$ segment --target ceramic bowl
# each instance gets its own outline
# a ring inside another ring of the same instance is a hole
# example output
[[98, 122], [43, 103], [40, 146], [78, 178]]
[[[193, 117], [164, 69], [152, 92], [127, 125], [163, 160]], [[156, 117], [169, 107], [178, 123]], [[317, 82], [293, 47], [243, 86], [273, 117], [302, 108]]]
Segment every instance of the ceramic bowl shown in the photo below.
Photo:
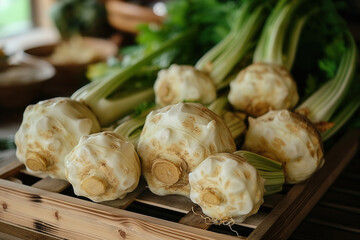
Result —
[[55, 61], [52, 57], [55, 50], [61, 44], [60, 42], [52, 44], [43, 45], [30, 48], [25, 50], [24, 53], [42, 60], [46, 61], [55, 67], [56, 73], [45, 85], [44, 94], [49, 97], [64, 96], [69, 96], [80, 87], [88, 82], [85, 75], [88, 65], [94, 63], [101, 61], [106, 61], [109, 57], [117, 55], [118, 50], [118, 46], [110, 40], [90, 37], [83, 37], [82, 47], [96, 52], [96, 56], [85, 62], [75, 62], [70, 59], [67, 61]]

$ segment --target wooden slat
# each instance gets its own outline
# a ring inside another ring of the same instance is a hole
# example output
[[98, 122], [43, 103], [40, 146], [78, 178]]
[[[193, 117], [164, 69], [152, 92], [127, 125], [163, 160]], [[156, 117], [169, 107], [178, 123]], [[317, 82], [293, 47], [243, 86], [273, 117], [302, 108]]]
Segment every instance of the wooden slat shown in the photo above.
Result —
[[[321, 219], [317, 219], [309, 218], [307, 221], [313, 224], [320, 225], [328, 227], [332, 229], [342, 230], [348, 232], [350, 232], [355, 235], [357, 235], [359, 236], [355, 239], [360, 239], [360, 229], [357, 227], [355, 227], [340, 223], [335, 223], [329, 222], [326, 220]], [[359, 221], [358, 217], [356, 220], [357, 221]]]
[[6, 150], [0, 150], [0, 169], [6, 165], [10, 162], [14, 161], [18, 161], [16, 155], [16, 149], [8, 149]]
[[294, 185], [283, 200], [279, 203], [257, 228], [249, 235], [249, 239], [274, 239], [274, 235], [278, 239], [287, 239], [294, 230], [315, 205], [356, 153], [359, 143], [360, 131], [353, 131], [346, 134], [346, 136], [336, 143], [332, 149], [326, 154], [325, 158], [326, 160], [324, 166], [309, 179], [302, 183]]
[[188, 198], [183, 196], [174, 195], [170, 195], [162, 196], [160, 197], [150, 192], [150, 190], [145, 190], [136, 200], [136, 201], [154, 206], [155, 206], [167, 209], [184, 213], [188, 213], [194, 205], [192, 201]]
[[300, 226], [296, 229], [289, 239], [290, 240], [318, 240], [322, 239], [326, 240], [337, 239], [346, 240], [344, 239], [352, 240], [359, 239], [359, 234], [358, 234], [344, 230], [334, 229], [333, 227], [329, 226], [321, 225], [314, 222], [311, 222], [304, 220]]
[[360, 234], [360, 219], [359, 208], [355, 211], [346, 211], [341, 209], [333, 208], [328, 206], [318, 205], [313, 208], [309, 215], [307, 215], [306, 219], [307, 221], [316, 222], [319, 224], [331, 226], [334, 228], [341, 229], [352, 232]]
[[[333, 204], [342, 205], [348, 207], [359, 207], [360, 205], [360, 195], [356, 192], [348, 192], [350, 191], [343, 192], [335, 191], [331, 188], [330, 188], [327, 193], [325, 193], [319, 203], [320, 204]], [[341, 198], [338, 197], [341, 196]]]
[[143, 179], [139, 184], [137, 188], [132, 192], [127, 194], [125, 198], [121, 199], [118, 199], [110, 201], [101, 202], [100, 204], [106, 205], [107, 206], [111, 206], [111, 207], [124, 209], [130, 205], [146, 188], [146, 185]]
[[20, 169], [24, 168], [24, 165], [20, 162], [17, 160], [13, 160], [15, 161], [12, 161], [0, 168], [0, 178], [7, 178], [12, 176], [19, 172]]
[[0, 214], [2, 221], [7, 222], [58, 236], [59, 237], [77, 240], [78, 239], [126, 239], [182, 239], [205, 240], [213, 239], [234, 240], [238, 238], [203, 230], [192, 227], [126, 211], [63, 195], [46, 191], [0, 179]]
[[243, 223], [239, 223], [238, 225], [250, 228], [255, 228], [260, 225], [268, 214], [260, 211], [258, 213], [247, 218]]
[[48, 174], [44, 173], [34, 173], [26, 170], [26, 168], [21, 168], [19, 172], [27, 175], [39, 178], [44, 178], [48, 177]]
[[277, 193], [270, 195], [264, 197], [264, 203], [261, 205], [264, 207], [270, 208], [274, 208], [285, 196], [285, 195]]
[[7, 178], [7, 180], [21, 184], [23, 183], [22, 180], [19, 179], [14, 177], [11, 177]]
[[31, 239], [52, 240], [58, 240], [62, 239], [55, 236], [50, 236], [46, 234], [38, 232], [28, 228], [25, 228], [2, 222], [0, 218], [0, 239], [3, 240], [18, 240]]
[[64, 180], [51, 178], [52, 177], [46, 177], [33, 184], [32, 187], [33, 187], [49, 191], [58, 193], [61, 192], [71, 185], [70, 184], [70, 183]]
[[[3, 233], [0, 232], [0, 239], [5, 240], [22, 240], [22, 239], [15, 237], [14, 236]], [[1, 228], [0, 230], [1, 232]]]
[[[74, 197], [51, 192], [61, 192], [70, 185], [65, 181], [53, 179], [45, 176], [33, 175], [45, 179], [39, 180], [31, 187], [6, 181], [0, 179], [0, 215], [4, 222], [58, 236], [63, 238], [80, 239], [111, 239], [126, 236], [127, 239], [152, 239], [156, 238], [167, 239], [237, 239], [230, 235], [215, 233], [208, 230], [209, 226], [199, 214], [202, 210], [196, 205], [195, 213], [191, 210], [194, 205], [189, 198], [175, 195], [161, 196], [154, 195], [146, 188], [146, 184], [142, 182], [137, 189], [123, 199], [105, 202], [100, 204]], [[265, 202], [258, 213], [250, 217], [243, 223], [237, 225], [253, 230], [247, 239], [286, 239], [317, 202], [354, 155], [358, 147], [359, 132], [353, 132], [340, 141], [327, 153], [325, 165], [309, 180], [300, 184], [286, 186], [285, 192], [265, 197]], [[121, 209], [130, 205], [134, 200], [141, 203], [187, 214], [177, 223], [166, 221], [159, 218], [151, 217]], [[323, 198], [318, 205], [332, 208], [336, 211], [351, 211], [355, 214], [360, 210], [356, 207], [340, 203], [337, 204]], [[8, 167], [5, 171], [0, 169], [5, 177], [10, 178], [14, 176], [32, 175], [24, 169], [23, 165], [19, 163]], [[352, 188], [348, 188], [349, 194], [359, 194]], [[315, 216], [306, 221], [321, 222]], [[331, 191], [336, 191], [336, 187], [332, 187]], [[356, 225], [350, 228], [356, 231]], [[90, 234], [85, 229], [91, 229]], [[15, 206], [21, 206], [17, 210]], [[92, 235], [96, 230], [97, 234]]]
[[357, 192], [358, 195], [360, 195], [360, 186], [358, 183], [360, 182], [360, 178], [356, 179], [352, 178], [349, 178], [345, 176], [342, 176], [330, 187], [334, 189], [334, 190], [337, 189], [341, 190], [343, 192], [348, 191], [353, 192]]
[[193, 205], [192, 210], [186, 214], [183, 218], [180, 219], [179, 223], [186, 225], [191, 226], [202, 229], [208, 229], [211, 225], [211, 224], [206, 222], [206, 220], [201, 216], [205, 216], [204, 215], [201, 209], [198, 205]]
[[344, 212], [346, 212], [360, 214], [360, 205], [353, 206], [349, 205], [345, 205], [333, 203], [329, 203], [324, 201], [320, 201], [318, 204], [319, 206], [323, 206], [329, 208], [340, 210]]
[[[179, 222], [180, 223], [191, 226], [203, 229], [208, 229], [212, 224], [206, 219], [206, 215], [202, 212], [200, 207], [198, 205], [194, 205], [191, 211], [186, 214]], [[258, 225], [260, 225], [267, 215], [267, 213], [259, 211], [256, 215], [253, 215], [249, 217], [242, 223], [236, 223], [236, 225], [243, 226], [243, 227], [255, 229]]]

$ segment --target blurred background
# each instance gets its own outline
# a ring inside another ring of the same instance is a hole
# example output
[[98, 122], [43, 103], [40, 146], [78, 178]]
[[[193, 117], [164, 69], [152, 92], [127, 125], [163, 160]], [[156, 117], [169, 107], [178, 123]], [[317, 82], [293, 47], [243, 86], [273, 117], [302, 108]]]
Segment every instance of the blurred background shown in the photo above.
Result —
[[[0, 0], [0, 62], [3, 70], [0, 75], [0, 109], [7, 110], [16, 108], [21, 111], [28, 104], [47, 98], [58, 96], [69, 96], [77, 89], [89, 81], [86, 76], [86, 69], [90, 64], [107, 61], [110, 57], [117, 57], [120, 47], [133, 44], [137, 33], [139, 24], [148, 23], [160, 24], [166, 14], [166, 9], [163, 1], [152, 1], [148, 0], [138, 1], [102, 0]], [[49, 73], [35, 79], [28, 79], [29, 68], [13, 68], [14, 63], [26, 63], [28, 67], [35, 64], [37, 68], [45, 69]], [[13, 81], [15, 73], [17, 78], [23, 80]], [[5, 70], [4, 66], [11, 66]]]
[[[148, 23], [153, 27], [162, 23], [167, 13], [166, 0], [135, 0], [131, 1], [113, 0], [0, 0], [0, 60], [3, 66], [19, 61], [34, 65], [33, 59], [39, 60], [36, 64], [37, 68], [47, 69], [47, 74], [35, 79], [26, 79], [14, 83], [15, 87], [8, 84], [14, 80], [0, 81], [0, 109], [23, 108], [30, 103], [46, 98], [58, 96], [68, 96], [81, 86], [88, 82], [87, 70], [90, 65], [94, 63], [114, 60], [119, 54], [122, 47], [134, 44], [141, 24]], [[350, 29], [356, 39], [360, 39], [359, 20], [360, 1], [348, 0], [347, 6], [341, 8], [341, 14], [348, 23]], [[52, 66], [46, 66], [47, 62]], [[17, 75], [18, 79], [23, 77]], [[5, 79], [4, 75], [0, 78]]]
[[[136, 0], [132, 1], [118, 0], [0, 0], [0, 126], [0, 137], [12, 136], [17, 129], [25, 107], [40, 100], [58, 96], [69, 96], [77, 89], [89, 81], [89, 68], [98, 62], [105, 62], [111, 66], [119, 58], [121, 49], [135, 43], [139, 32], [139, 24], [148, 23], [155, 28], [162, 23], [166, 16], [167, 10], [165, 6], [166, 0]], [[342, 7], [339, 12], [346, 22], [357, 43], [360, 44], [360, 0], [334, 0], [334, 2], [347, 2], [346, 6]], [[316, 228], [312, 221], [306, 221], [299, 228], [292, 239], [320, 239], [318, 238], [310, 238], [305, 233], [312, 234], [311, 230]], [[324, 219], [329, 218], [321, 208], [314, 214], [325, 215]], [[325, 226], [323, 233], [331, 234]], [[355, 179], [359, 179], [357, 174]], [[356, 184], [356, 180], [351, 182]]]
[[[137, 26], [142, 23], [154, 22], [159, 23], [166, 14], [165, 1], [147, 0], [124, 1], [120, 0], [86, 0], [82, 1], [74, 0], [0, 0], [0, 46], [6, 45], [9, 51], [30, 45], [40, 45], [40, 43], [48, 41], [53, 41], [62, 36], [68, 38], [71, 34], [78, 33], [87, 36], [106, 38], [112, 38], [119, 45], [123, 39], [129, 42], [133, 41], [134, 36], [138, 31]], [[35, 43], [30, 40], [36, 39]], [[23, 42], [25, 36], [28, 38]]]

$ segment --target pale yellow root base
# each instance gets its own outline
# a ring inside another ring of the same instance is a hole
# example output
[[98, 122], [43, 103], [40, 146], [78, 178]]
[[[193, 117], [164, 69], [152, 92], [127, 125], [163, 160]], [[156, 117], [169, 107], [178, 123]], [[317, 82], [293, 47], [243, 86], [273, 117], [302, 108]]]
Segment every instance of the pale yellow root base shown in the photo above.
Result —
[[201, 199], [205, 202], [211, 205], [218, 205], [223, 202], [223, 198], [213, 190], [211, 189], [206, 189], [202, 191], [201, 195]]
[[81, 184], [81, 188], [91, 196], [99, 196], [105, 193], [108, 183], [104, 178], [97, 176], [91, 176], [82, 180]]
[[155, 160], [152, 166], [152, 173], [158, 180], [167, 185], [172, 185], [179, 181], [181, 172], [178, 166], [171, 162], [160, 158], [160, 159]]
[[48, 164], [47, 160], [44, 158], [36, 154], [33, 154], [31, 157], [30, 155], [26, 161], [26, 166], [33, 171], [43, 171], [43, 172], [47, 170]]

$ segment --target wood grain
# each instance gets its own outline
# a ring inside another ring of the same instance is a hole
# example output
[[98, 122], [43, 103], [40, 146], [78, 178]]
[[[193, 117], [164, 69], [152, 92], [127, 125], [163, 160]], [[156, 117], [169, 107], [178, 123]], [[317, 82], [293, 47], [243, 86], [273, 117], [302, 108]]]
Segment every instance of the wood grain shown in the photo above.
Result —
[[3, 221], [18, 225], [64, 238], [75, 239], [164, 239], [196, 239], [200, 240], [211, 239], [237, 239], [234, 237], [215, 233], [171, 222], [102, 205], [42, 190], [0, 179], [0, 216]]

